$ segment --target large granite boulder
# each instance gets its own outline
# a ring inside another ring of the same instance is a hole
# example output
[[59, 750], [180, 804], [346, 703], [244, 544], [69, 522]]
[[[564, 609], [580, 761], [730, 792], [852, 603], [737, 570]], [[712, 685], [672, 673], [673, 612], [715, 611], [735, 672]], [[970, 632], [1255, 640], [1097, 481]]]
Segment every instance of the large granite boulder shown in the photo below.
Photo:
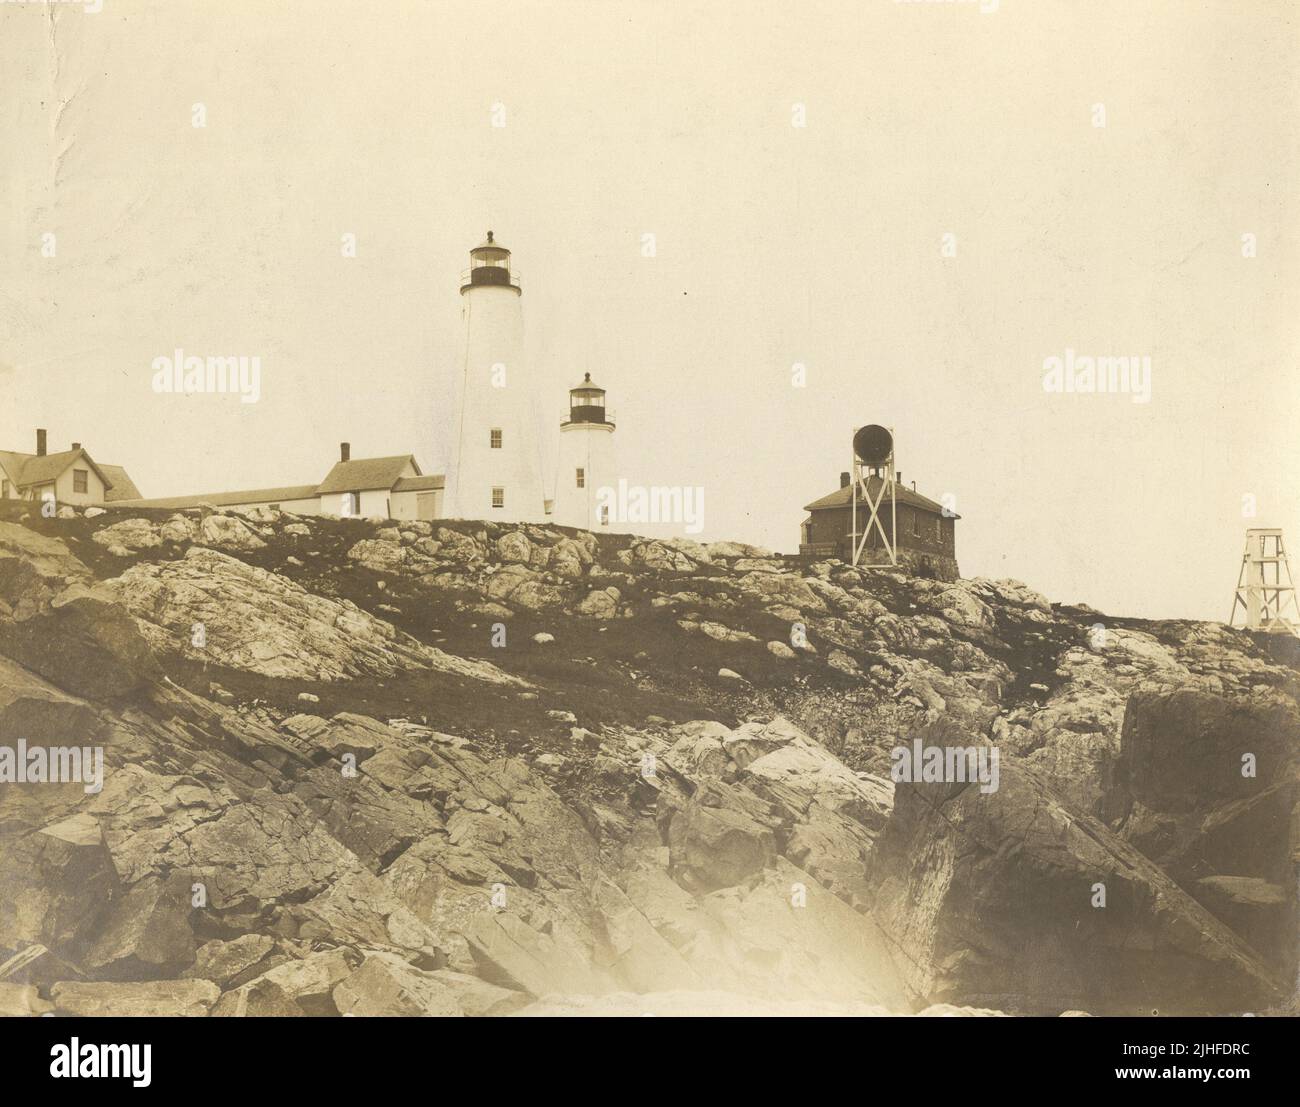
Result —
[[[1094, 819], [1071, 811], [1055, 793], [1042, 771], [1004, 755], [996, 791], [984, 791], [979, 783], [897, 783], [894, 810], [872, 856], [873, 913], [892, 943], [909, 992], [917, 1002], [964, 1003], [1030, 1013], [1056, 1013], [1069, 1008], [1116, 1014], [1253, 1011], [1277, 999], [1279, 980], [1251, 948], [1135, 848]], [[927, 744], [971, 745], [969, 736], [938, 726], [923, 735]]]
[[133, 620], [111, 592], [95, 582], [89, 570], [58, 539], [46, 538], [16, 524], [0, 522], [0, 653], [75, 695], [116, 700], [128, 697], [162, 675], [149, 646]]
[[1249, 696], [1224, 697], [1194, 689], [1142, 691], [1130, 697], [1119, 742], [1120, 798], [1126, 803], [1119, 825], [1124, 836], [1169, 873], [1185, 889], [1232, 926], [1260, 952], [1277, 961], [1284, 976], [1295, 977], [1300, 906], [1295, 895], [1296, 865], [1300, 858], [1300, 717], [1294, 702], [1274, 692], [1258, 691]]
[[210, 548], [192, 547], [180, 561], [137, 564], [108, 584], [135, 617], [160, 654], [203, 660], [272, 677], [326, 681], [365, 677], [389, 677], [405, 671], [436, 670], [496, 684], [522, 684], [490, 664], [456, 657], [420, 642], [348, 602], [314, 594], [293, 581]]
[[99, 822], [87, 813], [74, 814], [45, 825], [31, 826], [26, 820], [36, 818], [39, 812], [22, 812], [22, 821], [9, 817], [0, 822], [5, 847], [0, 850], [0, 948], [15, 950], [35, 942], [62, 956], [74, 957], [97, 935], [99, 923], [121, 884]]

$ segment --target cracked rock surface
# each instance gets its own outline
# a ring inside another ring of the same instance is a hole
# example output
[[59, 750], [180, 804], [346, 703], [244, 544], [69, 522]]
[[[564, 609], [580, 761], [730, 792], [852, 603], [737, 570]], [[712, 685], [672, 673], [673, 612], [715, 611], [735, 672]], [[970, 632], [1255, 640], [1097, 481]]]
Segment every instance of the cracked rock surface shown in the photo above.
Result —
[[[1295, 653], [1284, 643], [1209, 624], [1130, 621], [1054, 605], [1017, 581], [932, 580], [824, 562], [805, 566], [744, 544], [658, 541], [476, 523], [392, 523], [214, 512], [41, 520], [11, 508], [0, 522], [0, 745], [102, 748], [103, 784], [0, 782], [0, 1011], [209, 1016], [761, 1013], [951, 1014], [1265, 1011], [1294, 1002], [1300, 722]], [[891, 780], [891, 751], [911, 741], [999, 752], [1000, 785]]]

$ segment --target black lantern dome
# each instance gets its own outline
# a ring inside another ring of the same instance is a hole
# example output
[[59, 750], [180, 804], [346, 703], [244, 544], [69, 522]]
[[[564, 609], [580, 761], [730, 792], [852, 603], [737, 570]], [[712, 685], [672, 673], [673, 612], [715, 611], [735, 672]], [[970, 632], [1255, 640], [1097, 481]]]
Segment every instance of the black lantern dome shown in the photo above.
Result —
[[586, 373], [582, 382], [570, 390], [570, 408], [569, 417], [563, 425], [583, 423], [612, 426], [612, 419], [607, 416], [605, 403], [606, 393], [604, 389], [592, 382], [590, 373]]
[[462, 274], [461, 293], [472, 287], [493, 285], [513, 288], [518, 293], [520, 289], [518, 278], [511, 273], [510, 250], [495, 241], [493, 232], [489, 230], [485, 241], [470, 250], [471, 267]]

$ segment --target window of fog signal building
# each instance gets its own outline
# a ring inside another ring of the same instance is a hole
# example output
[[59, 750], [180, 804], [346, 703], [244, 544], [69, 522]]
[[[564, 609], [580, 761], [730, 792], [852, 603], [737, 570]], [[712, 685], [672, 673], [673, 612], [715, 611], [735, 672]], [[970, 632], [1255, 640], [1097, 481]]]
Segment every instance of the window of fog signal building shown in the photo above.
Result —
[[600, 510], [600, 519], [601, 525], [609, 525], [609, 506], [602, 506]]
[[493, 428], [490, 432], [490, 448], [495, 449], [502, 449], [502, 430], [499, 428]]
[[576, 468], [576, 488], [585, 488], [585, 469], [581, 468]]
[[492, 490], [492, 508], [504, 508], [504, 487], [494, 487]]
[[88, 493], [88, 470], [73, 470], [74, 483], [74, 492], [79, 493]]

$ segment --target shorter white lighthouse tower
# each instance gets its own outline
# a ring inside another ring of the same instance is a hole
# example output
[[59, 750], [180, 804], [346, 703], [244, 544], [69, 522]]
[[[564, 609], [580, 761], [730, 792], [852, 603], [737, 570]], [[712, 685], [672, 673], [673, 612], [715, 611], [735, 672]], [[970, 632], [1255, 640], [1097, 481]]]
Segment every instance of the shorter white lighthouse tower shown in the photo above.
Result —
[[[588, 372], [581, 384], [570, 390], [569, 416], [561, 424], [553, 521], [560, 525], [590, 530], [606, 528], [616, 521], [610, 518], [608, 506], [603, 506], [599, 494], [602, 488], [616, 490], [617, 474], [613, 435], [615, 428], [613, 414], [606, 409], [606, 391], [592, 382]], [[611, 495], [606, 492], [606, 504]]]

